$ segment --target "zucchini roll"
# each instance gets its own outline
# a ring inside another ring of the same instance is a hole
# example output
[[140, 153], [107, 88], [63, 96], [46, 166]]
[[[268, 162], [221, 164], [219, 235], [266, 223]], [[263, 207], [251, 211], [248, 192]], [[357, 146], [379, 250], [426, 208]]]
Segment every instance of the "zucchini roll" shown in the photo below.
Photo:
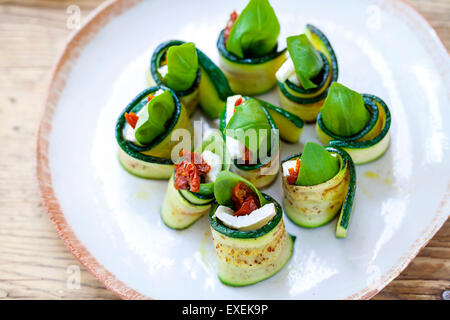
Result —
[[304, 125], [302, 120], [296, 116], [288, 112], [259, 99], [237, 95], [228, 98], [226, 107], [223, 110], [220, 117], [220, 128], [232, 161], [231, 170], [248, 180], [258, 188], [264, 188], [270, 185], [275, 179], [279, 169], [279, 135], [289, 142], [297, 142], [300, 136]]
[[173, 168], [173, 163], [171, 160], [171, 154], [172, 148], [176, 145], [177, 141], [171, 141], [171, 133], [177, 129], [186, 129], [192, 132], [192, 127], [186, 110], [172, 90], [165, 87], [159, 87], [155, 86], [144, 90], [132, 100], [119, 117], [116, 124], [116, 139], [119, 145], [119, 160], [122, 165], [129, 173], [143, 178], [154, 179], [169, 179], [172, 174]]
[[190, 116], [199, 104], [203, 111], [208, 117], [213, 119], [218, 117], [225, 103], [227, 97], [233, 94], [226, 78], [218, 66], [217, 66], [200, 50], [195, 48], [195, 44], [177, 40], [171, 40], [162, 43], [156, 48], [151, 58], [148, 80], [150, 84], [164, 85], [174, 90], [181, 102], [186, 108]]
[[214, 200], [214, 183], [220, 171], [229, 169], [229, 161], [226, 161], [226, 148], [220, 132], [216, 131], [208, 136], [199, 148], [194, 152], [182, 150], [181, 154], [182, 158], [182, 162], [174, 166], [175, 169], [169, 182], [161, 210], [161, 215], [162, 219], [167, 226], [174, 229], [184, 229], [188, 227], [192, 224], [204, 214], [209, 211]]
[[248, 4], [244, 9], [239, 16], [235, 11], [232, 13], [225, 29], [221, 31], [217, 43], [220, 59], [220, 65], [229, 81], [231, 87], [234, 92], [246, 95], [257, 95], [268, 91], [276, 85], [275, 73], [286, 58], [285, 57], [286, 49], [277, 51], [278, 44], [277, 39], [280, 32], [280, 25], [273, 9], [267, 0], [250, 0]]
[[287, 110], [295, 114], [307, 122], [314, 122], [320, 109], [327, 95], [328, 89], [332, 82], [337, 81], [338, 75], [338, 68], [337, 59], [333, 49], [325, 35], [317, 28], [308, 24], [305, 33], [297, 36], [288, 37], [287, 42], [288, 52], [286, 60], [276, 73], [276, 77], [278, 81], [278, 88], [281, 106]]
[[356, 185], [356, 175], [353, 162], [348, 154], [341, 149], [332, 147], [324, 147], [308, 141], [302, 153], [294, 155], [282, 161], [282, 183], [284, 194], [283, 204], [287, 216], [294, 223], [302, 227], [309, 228], [319, 227], [331, 221], [340, 210], [340, 215], [336, 230], [336, 237], [345, 239], [351, 216]]
[[214, 192], [217, 202], [211, 208], [209, 220], [218, 263], [218, 277], [224, 284], [232, 286], [244, 286], [253, 284], [269, 278], [281, 270], [291, 257], [295, 238], [286, 232], [282, 216], [282, 210], [280, 205], [268, 195], [260, 193], [257, 188], [248, 181], [241, 177], [228, 171], [223, 171], [218, 176], [214, 188]]
[[323, 144], [344, 149], [351, 157], [356, 165], [370, 162], [375, 160], [382, 156], [389, 147], [390, 137], [389, 131], [391, 122], [391, 117], [389, 109], [383, 100], [376, 96], [368, 94], [359, 94], [335, 82], [331, 87], [327, 98], [317, 117], [316, 130], [319, 139]]

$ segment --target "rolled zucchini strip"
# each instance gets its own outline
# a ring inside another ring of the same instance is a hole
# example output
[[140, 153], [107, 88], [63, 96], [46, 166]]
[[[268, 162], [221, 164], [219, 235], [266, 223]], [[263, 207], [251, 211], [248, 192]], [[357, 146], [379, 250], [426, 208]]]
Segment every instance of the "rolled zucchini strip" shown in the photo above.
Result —
[[187, 190], [177, 190], [174, 186], [174, 174], [172, 174], [168, 184], [165, 196], [161, 209], [161, 217], [166, 226], [171, 228], [180, 230], [188, 228], [190, 226], [202, 216], [210, 210], [211, 204], [214, 200], [214, 197], [210, 195], [193, 195], [193, 193]]
[[[150, 71], [151, 77], [149, 77], [150, 82], [149, 85], [155, 84], [159, 86], [166, 86], [163, 82], [160, 74], [158, 70], [161, 65], [161, 61], [166, 58], [167, 50], [172, 46], [182, 45], [185, 42], [177, 40], [172, 40], [161, 43], [155, 50], [151, 58], [150, 63]], [[189, 89], [185, 90], [178, 91], [174, 91], [180, 100], [182, 104], [186, 107], [188, 114], [191, 115], [195, 109], [199, 101], [199, 90], [201, 74], [200, 71], [200, 66], [197, 71], [197, 76], [192, 85]]]
[[[165, 87], [154, 86], [146, 89], [137, 95], [127, 106], [120, 115], [116, 123], [115, 135], [119, 148], [118, 158], [121, 164], [128, 172], [139, 177], [150, 179], [169, 179], [173, 171], [173, 163], [171, 159], [171, 151], [178, 141], [171, 141], [171, 133], [177, 129], [188, 129], [192, 134], [192, 127], [185, 108], [180, 102], [178, 98], [173, 91]], [[125, 138], [125, 133], [129, 125], [127, 123], [124, 116], [125, 112], [131, 112], [138, 113], [141, 109], [147, 105], [147, 97], [160, 89], [169, 90], [173, 97], [175, 104], [175, 112], [166, 131], [158, 137], [149, 145], [139, 145]]]
[[358, 133], [349, 137], [338, 136], [326, 128], [320, 113], [318, 114], [316, 126], [316, 132], [321, 143], [334, 147], [338, 147], [345, 150], [351, 157], [355, 164], [364, 164], [375, 160], [379, 158], [385, 153], [389, 146], [390, 140], [390, 135], [389, 131], [391, 122], [391, 117], [389, 109], [383, 100], [376, 96], [369, 94], [363, 94], [364, 103], [371, 115], [370, 122]]
[[[340, 168], [337, 174], [329, 180], [318, 185], [308, 186], [291, 185], [287, 181], [286, 175], [282, 171], [282, 185], [284, 193], [284, 198], [283, 203], [286, 215], [292, 222], [299, 226], [307, 228], [314, 228], [319, 227], [328, 223], [340, 212], [340, 216], [336, 229], [336, 237], [341, 238], [345, 238], [351, 217], [356, 186], [356, 174], [353, 161], [347, 153], [340, 148], [326, 147], [327, 151], [336, 155], [340, 161]], [[301, 153], [289, 157], [281, 162], [283, 163], [287, 161], [294, 160], [300, 157]]]
[[[303, 120], [291, 113], [262, 100], [244, 95], [243, 100], [254, 99], [258, 101], [266, 114], [273, 130], [277, 130], [280, 137], [287, 142], [294, 143], [298, 141], [301, 135], [304, 125]], [[270, 168], [279, 167], [279, 139], [271, 151], [270, 157], [267, 161], [249, 165], [241, 164], [236, 160], [232, 161], [231, 170], [248, 180], [259, 189], [265, 188], [272, 184], [278, 174], [278, 170], [268, 169]], [[226, 108], [223, 108], [220, 118], [220, 129], [222, 132], [225, 143], [227, 138], [225, 134], [227, 112]]]
[[326, 36], [317, 28], [309, 24], [307, 24], [305, 33], [308, 38], [321, 55], [324, 65], [323, 69], [317, 77], [317, 88], [305, 89], [295, 84], [288, 79], [284, 83], [278, 82], [278, 89], [281, 106], [288, 111], [298, 116], [307, 122], [312, 122], [316, 121], [317, 115], [321, 106], [322, 106], [327, 95], [328, 89], [332, 82], [337, 81], [338, 77], [338, 65], [336, 56], [332, 47]]
[[230, 286], [247, 286], [264, 280], [276, 274], [288, 261], [292, 254], [295, 238], [286, 232], [282, 216], [283, 216], [281, 206], [272, 198], [266, 194], [262, 194], [266, 203], [274, 203], [276, 210], [276, 215], [267, 224], [256, 230], [248, 231], [243, 231], [232, 229], [226, 226], [218, 219], [214, 215], [218, 205], [217, 203], [213, 204], [210, 212], [209, 219], [216, 254], [218, 262], [218, 276], [221, 282]]
[[[269, 186], [275, 179], [278, 173], [278, 169], [272, 169], [274, 168], [278, 168], [279, 158], [279, 142], [276, 124], [265, 106], [261, 103], [261, 107], [267, 116], [272, 129], [272, 133], [275, 137], [275, 143], [270, 150], [270, 153], [267, 158], [262, 161], [258, 160], [257, 164], [250, 164], [248, 165], [239, 163], [237, 159], [232, 160], [231, 169], [234, 172], [248, 180], [259, 189]], [[227, 108], [223, 108], [220, 118], [220, 129], [226, 145], [227, 137], [225, 133], [227, 113]], [[244, 100], [249, 99], [255, 99], [250, 97], [243, 97]]]
[[[161, 217], [164, 223], [170, 228], [179, 230], [188, 228], [190, 226], [202, 216], [209, 211], [214, 200], [213, 190], [214, 186], [214, 182], [204, 183], [201, 184], [199, 192], [193, 192], [189, 190], [177, 190], [174, 185], [175, 177], [175, 171], [171, 169], [172, 175], [169, 181], [161, 209]], [[218, 155], [222, 161], [222, 166], [221, 170], [229, 170], [230, 162], [227, 158], [228, 154], [220, 132], [216, 131], [209, 136], [195, 152], [200, 153], [206, 150], [210, 151]]]
[[[180, 98], [181, 103], [186, 107], [190, 116], [199, 104], [203, 111], [209, 118], [213, 119], [217, 118], [226, 102], [226, 98], [234, 93], [231, 89], [225, 76], [217, 65], [205, 54], [196, 47], [199, 64], [199, 68], [197, 73], [197, 77], [191, 88], [183, 91], [175, 91], [176, 95]], [[150, 85], [164, 85], [158, 71], [161, 61], [165, 56], [168, 49], [172, 46], [184, 44], [186, 42], [179, 40], [170, 40], [160, 44], [155, 50], [151, 58], [150, 67], [147, 72], [148, 74], [148, 81]]]
[[219, 53], [219, 64], [226, 76], [233, 92], [245, 95], [257, 95], [268, 91], [276, 85], [277, 81], [275, 77], [276, 72], [285, 60], [286, 48], [277, 52], [277, 47], [273, 51], [265, 56], [254, 58], [240, 58], [227, 50], [224, 41], [224, 30], [222, 30], [217, 41], [217, 46]]
[[259, 101], [266, 109], [272, 118], [279, 132], [280, 138], [289, 143], [295, 143], [299, 140], [304, 126], [304, 122], [301, 118], [294, 114], [279, 107], [273, 105], [267, 102], [256, 98], [252, 98]]

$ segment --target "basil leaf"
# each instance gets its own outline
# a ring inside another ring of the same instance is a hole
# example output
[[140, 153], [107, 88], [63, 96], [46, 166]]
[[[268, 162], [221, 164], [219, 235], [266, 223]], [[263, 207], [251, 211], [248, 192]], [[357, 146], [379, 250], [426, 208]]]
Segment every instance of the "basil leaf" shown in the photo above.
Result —
[[280, 25], [273, 9], [268, 0], [250, 0], [248, 4], [241, 13], [231, 29], [226, 45], [226, 49], [230, 52], [241, 58], [248, 57], [256, 57], [263, 56], [274, 50], [277, 44], [277, 39], [280, 32]]
[[294, 65], [296, 74], [301, 84], [306, 89], [315, 88], [318, 86], [310, 80], [319, 74], [323, 67], [323, 62], [319, 53], [311, 43], [305, 34], [300, 34], [302, 35], [288, 37], [286, 40], [289, 53]]
[[225, 134], [243, 143], [254, 155], [258, 155], [258, 150], [266, 143], [268, 151], [270, 147], [271, 137], [271, 127], [266, 114], [262, 108], [260, 102], [251, 98], [246, 100], [235, 108], [235, 112], [229, 121], [225, 129]]
[[196, 193], [203, 195], [212, 195], [214, 191], [214, 183], [212, 182], [210, 183], [201, 183], [199, 187], [199, 191]]
[[216, 180], [214, 184], [214, 195], [217, 202], [221, 205], [232, 207], [233, 205], [232, 198], [231, 194], [233, 189], [238, 182], [242, 182], [246, 184], [258, 197], [261, 205], [261, 207], [267, 203], [267, 200], [263, 197], [261, 193], [252, 183], [236, 174], [229, 171], [221, 171], [217, 176]]
[[154, 97], [147, 105], [143, 112], [139, 116], [137, 124], [136, 123], [135, 137], [138, 142], [144, 145], [151, 143], [156, 137], [160, 135], [166, 130], [165, 126], [168, 120], [171, 119], [175, 110], [175, 105], [173, 97], [168, 89], [161, 94]]
[[316, 143], [308, 142], [305, 146], [302, 154], [300, 158], [301, 164], [298, 177], [295, 185], [308, 186], [316, 185], [328, 181], [338, 173], [340, 166], [340, 162], [338, 158], [333, 156], [322, 146]]
[[167, 86], [176, 91], [186, 90], [190, 88], [196, 79], [198, 67], [198, 60], [197, 53], [194, 43], [185, 43], [184, 44], [170, 47], [167, 52], [167, 59], [168, 73], [164, 76], [163, 81]]
[[346, 137], [351, 136], [361, 131], [366, 126], [370, 119], [370, 113], [365, 106], [362, 95], [338, 83], [334, 82], [330, 87], [326, 100], [320, 110], [325, 126], [332, 132], [338, 135]]

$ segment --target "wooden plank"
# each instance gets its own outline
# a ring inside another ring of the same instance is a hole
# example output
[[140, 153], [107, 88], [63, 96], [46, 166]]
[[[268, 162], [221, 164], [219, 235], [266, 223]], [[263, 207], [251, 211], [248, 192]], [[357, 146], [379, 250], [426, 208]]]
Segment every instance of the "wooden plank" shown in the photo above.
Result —
[[[0, 299], [114, 299], [114, 295], [109, 291], [77, 262], [58, 237], [39, 201], [35, 171], [35, 137], [51, 66], [63, 46], [70, 31], [66, 28], [67, 6], [74, 4], [80, 6], [83, 19], [100, 4], [101, 0], [52, 0], [46, 1], [28, 0], [0, 1], [0, 140], [2, 144], [0, 163], [0, 254]], [[440, 299], [442, 291], [450, 288], [450, 222], [447, 222], [427, 246], [402, 274], [377, 295], [374, 299]], [[412, 4], [434, 27], [446, 46], [450, 48], [450, 0], [413, 0]], [[79, 268], [81, 281], [79, 290], [67, 284], [74, 269]]]

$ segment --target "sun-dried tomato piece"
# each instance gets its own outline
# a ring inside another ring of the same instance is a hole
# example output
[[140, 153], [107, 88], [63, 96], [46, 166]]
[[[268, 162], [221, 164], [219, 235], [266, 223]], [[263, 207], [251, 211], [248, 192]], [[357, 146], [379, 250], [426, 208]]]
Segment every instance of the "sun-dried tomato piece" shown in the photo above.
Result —
[[247, 196], [243, 203], [241, 207], [238, 211], [236, 211], [234, 215], [237, 216], [241, 216], [250, 214], [250, 213], [259, 208], [259, 207], [257, 199], [258, 200], [254, 195], [251, 195]]
[[296, 161], [296, 165], [295, 169], [293, 168], [289, 168], [289, 175], [287, 178], [287, 182], [292, 185], [296, 182], [298, 177], [299, 171], [301, 164], [301, 162], [299, 158], [298, 157]]
[[249, 214], [260, 207], [260, 203], [258, 198], [255, 194], [246, 184], [242, 182], [238, 182], [233, 189], [231, 195], [232, 201], [234, 205], [234, 209], [236, 210], [235, 214], [236, 216]]
[[250, 191], [251, 191], [249, 187], [243, 183], [242, 182], [238, 182], [234, 187], [231, 194], [231, 197], [235, 208], [240, 208], [245, 199], [245, 198]]
[[194, 192], [197, 192], [199, 187], [200, 182], [198, 180], [198, 174], [196, 168], [194, 164], [186, 161], [181, 162], [181, 163], [174, 166], [176, 172], [175, 176], [174, 187], [178, 190], [184, 190], [188, 189]]
[[135, 129], [137, 122], [139, 118], [134, 112], [130, 112], [130, 113], [125, 112], [124, 117], [128, 124], [134, 129]]
[[235, 105], [235, 107], [240, 105], [240, 103], [241, 105], [243, 101], [242, 97], [240, 97], [236, 100]]
[[152, 94], [150, 94], [147, 98], [147, 100], [148, 102], [152, 100], [155, 96]]
[[206, 162], [202, 158], [201, 154], [193, 152], [191, 152], [187, 150], [183, 150], [180, 152], [180, 156], [186, 161], [188, 161], [194, 163], [199, 173], [203, 175], [209, 172], [211, 169], [210, 165]]
[[252, 152], [247, 148], [248, 147], [244, 145], [244, 154], [243, 159], [245, 164], [247, 165], [252, 164], [253, 156]]
[[211, 168], [208, 163], [204, 161], [200, 154], [188, 151], [189, 150], [181, 150], [180, 153], [184, 160], [179, 164], [174, 165], [175, 172], [175, 176], [174, 187], [178, 190], [184, 190], [188, 189], [193, 192], [199, 192], [200, 184], [202, 180], [210, 170]]
[[238, 17], [238, 15], [235, 10], [230, 15], [230, 17], [227, 23], [226, 27], [224, 31], [224, 40], [225, 44], [227, 43], [229, 35], [234, 24]]

